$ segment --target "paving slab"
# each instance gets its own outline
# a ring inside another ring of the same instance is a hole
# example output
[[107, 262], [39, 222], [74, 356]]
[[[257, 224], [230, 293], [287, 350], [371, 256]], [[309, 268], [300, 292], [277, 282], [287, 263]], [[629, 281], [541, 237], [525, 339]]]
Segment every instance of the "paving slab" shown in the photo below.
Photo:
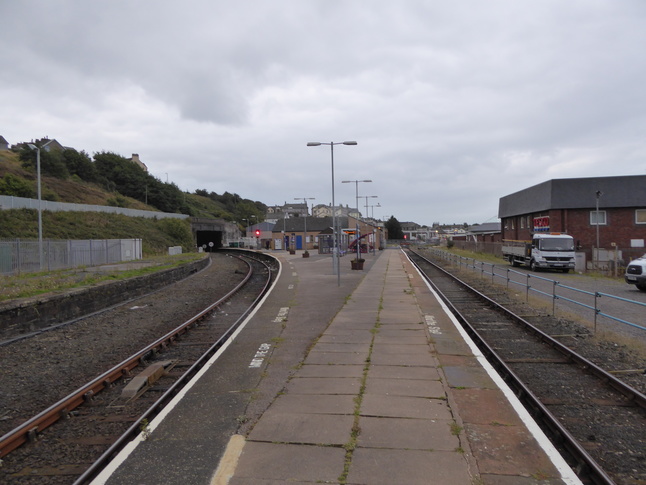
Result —
[[337, 483], [344, 469], [345, 455], [345, 450], [341, 448], [318, 446], [310, 446], [253, 442], [249, 441], [245, 446], [239, 459], [235, 477], [242, 484], [251, 483], [245, 480], [261, 478], [265, 480], [277, 480], [281, 483], [289, 483], [301, 481], [308, 483]]
[[416, 397], [366, 394], [363, 398], [360, 411], [362, 416], [372, 416], [395, 417], [426, 419], [440, 419], [449, 420], [453, 418], [445, 400]]
[[553, 465], [541, 451], [536, 441], [524, 427], [516, 426], [485, 425], [465, 423], [465, 430], [472, 450], [477, 459], [480, 472], [495, 475], [509, 475], [513, 474], [530, 477], [558, 478], [559, 474]]
[[345, 365], [343, 364], [352, 365], [358, 365], [365, 364], [369, 355], [368, 351], [360, 352], [320, 352], [313, 350], [309, 355], [307, 361], [308, 364], [330, 365]]
[[387, 449], [358, 448], [354, 453], [348, 477], [348, 483], [353, 484], [388, 485], [400, 484], [411, 485], [464, 485], [473, 485], [464, 456], [458, 452]]
[[332, 378], [316, 377], [303, 377], [299, 376], [294, 378], [286, 385], [286, 392], [289, 394], [348, 394], [354, 396], [359, 394], [361, 385], [361, 378], [357, 377], [336, 377]]
[[446, 398], [446, 392], [443, 384], [439, 381], [430, 380], [424, 383], [417, 379], [395, 378], [376, 378], [369, 375], [366, 384], [365, 394], [377, 394], [399, 396], [422, 397], [429, 398], [442, 399]]
[[325, 395], [288, 394], [280, 396], [275, 400], [270, 409], [275, 412], [282, 413], [327, 414], [353, 414], [355, 406], [354, 401], [354, 396], [348, 395]]
[[350, 433], [354, 420], [354, 416], [346, 415], [283, 413], [268, 411], [250, 433], [249, 439], [255, 441], [290, 443], [303, 443], [323, 445], [334, 445], [341, 446], [350, 440]]
[[416, 366], [396, 366], [392, 365], [384, 366], [381, 365], [377, 366], [373, 364], [371, 366], [368, 374], [370, 378], [417, 379], [435, 381], [440, 381], [440, 376], [436, 366], [432, 367], [426, 366], [422, 367]]
[[362, 378], [364, 370], [364, 365], [322, 365], [306, 364], [301, 367], [298, 373], [298, 377], [319, 377]]
[[460, 445], [458, 437], [450, 431], [454, 420], [435, 420], [400, 418], [385, 418], [361, 417], [359, 423], [361, 430], [358, 440], [358, 447], [409, 449], [416, 449], [432, 451], [442, 450], [449, 451], [455, 451]]

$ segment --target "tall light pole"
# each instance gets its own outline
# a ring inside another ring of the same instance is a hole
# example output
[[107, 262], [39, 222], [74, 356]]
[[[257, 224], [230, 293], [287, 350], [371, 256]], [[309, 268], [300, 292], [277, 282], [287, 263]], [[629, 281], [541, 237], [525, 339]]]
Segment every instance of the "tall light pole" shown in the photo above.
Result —
[[334, 145], [357, 145], [357, 141], [345, 141], [343, 142], [328, 142], [330, 143], [322, 142], [308, 142], [306, 146], [312, 146], [329, 145], [331, 149], [331, 162], [332, 184], [332, 193], [333, 227], [333, 271], [336, 271], [337, 277], [337, 283], [340, 287], [340, 270], [338, 248], [338, 243], [336, 223], [336, 215], [334, 191], [335, 190], [334, 167], [334, 162], [333, 149]]
[[[356, 207], [357, 212], [359, 212], [357, 216], [356, 225], [356, 244], [357, 260], [361, 259], [360, 258], [360, 245], [359, 241], [360, 231], [359, 216], [360, 212], [358, 209], [359, 206], [358, 203], [359, 194], [358, 196], [358, 183], [362, 182], [363, 183], [371, 183], [373, 180], [346, 180], [341, 183], [355, 183]], [[367, 213], [366, 216], [367, 218]]]
[[597, 272], [599, 269], [599, 248], [600, 244], [599, 229], [600, 222], [599, 213], [599, 200], [603, 193], [602, 191], [598, 190], [596, 192], [596, 212], [595, 216], [596, 220], [596, 243], [597, 247], [596, 250], [596, 265], [595, 265]]
[[27, 144], [30, 149], [36, 150], [37, 179], [38, 214], [38, 237], [39, 259], [39, 268], [41, 272], [43, 268], [43, 253], [42, 220], [42, 208], [41, 185], [41, 174], [40, 151], [40, 147], [33, 144]]
[[304, 251], [307, 251], [307, 219], [308, 213], [307, 200], [315, 200], [315, 198], [299, 197], [301, 198], [294, 198], [294, 200], [303, 200], [303, 201], [306, 206], [306, 210], [304, 224], [303, 247]]
[[375, 204], [377, 205], [372, 205], [370, 206], [371, 210], [371, 218], [374, 219], [374, 207], [381, 207], [380, 204], [380, 203]]
[[366, 214], [368, 214], [368, 206], [369, 208], [368, 202], [368, 198], [378, 198], [378, 196], [363, 196], [361, 197], [365, 197], [366, 201], [366, 206], [365, 204], [366, 210]]

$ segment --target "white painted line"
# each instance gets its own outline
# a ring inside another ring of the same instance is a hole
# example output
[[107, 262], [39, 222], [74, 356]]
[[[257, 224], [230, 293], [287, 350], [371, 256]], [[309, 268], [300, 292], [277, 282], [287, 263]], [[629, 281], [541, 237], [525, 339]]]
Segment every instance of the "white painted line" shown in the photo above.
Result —
[[[276, 259], [279, 266], [278, 274], [272, 287], [262, 299], [256, 307], [236, 330], [224, 345], [219, 349], [196, 375], [191, 380], [151, 422], [148, 427], [147, 432], [149, 437], [154, 431], [188, 392], [219, 358], [253, 317], [276, 287], [276, 283], [279, 279], [282, 272], [282, 265], [277, 257]], [[141, 442], [146, 441], [141, 432], [136, 438], [125, 446], [124, 448], [91, 483], [91, 485], [104, 485], [110, 477], [138, 446]]]
[[[444, 312], [450, 319], [465, 341], [480, 364], [499, 387], [512, 406], [535, 439], [548, 456], [561, 475], [562, 480], [568, 485], [583, 485], [583, 484], [553, 445], [507, 384], [487, 360], [474, 342], [431, 286], [425, 278], [423, 278], [426, 285], [441, 306]], [[419, 269], [415, 267], [419, 274]]]

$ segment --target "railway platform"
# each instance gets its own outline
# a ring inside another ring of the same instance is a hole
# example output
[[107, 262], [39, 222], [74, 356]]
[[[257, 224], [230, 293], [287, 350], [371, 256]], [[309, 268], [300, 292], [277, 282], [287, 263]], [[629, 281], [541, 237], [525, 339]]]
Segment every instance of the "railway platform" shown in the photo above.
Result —
[[[178, 402], [94, 483], [194, 483], [217, 485], [274, 485], [288, 483], [398, 484], [485, 485], [576, 484], [580, 482], [453, 319], [400, 250], [386, 250], [369, 257], [365, 271], [345, 271], [341, 287], [329, 270], [329, 260], [280, 254], [284, 266], [275, 289], [233, 342], [219, 357], [222, 366], [241, 369], [239, 379], [228, 378], [213, 365], [207, 368], [194, 386], [178, 396]], [[231, 415], [244, 416], [233, 424]], [[227, 414], [222, 407], [235, 409]]]

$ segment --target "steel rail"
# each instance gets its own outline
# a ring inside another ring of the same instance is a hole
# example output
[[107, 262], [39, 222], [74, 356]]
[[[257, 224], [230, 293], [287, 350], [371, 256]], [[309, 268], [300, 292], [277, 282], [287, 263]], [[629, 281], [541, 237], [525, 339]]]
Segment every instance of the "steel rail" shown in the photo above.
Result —
[[[563, 446], [577, 463], [576, 473], [590, 478], [595, 484], [604, 485], [614, 485], [615, 483], [594, 459], [559, 421], [540, 401], [493, 349], [487, 344], [477, 331], [425, 273], [416, 261], [409, 257], [409, 259], [447, 305], [463, 327], [476, 343], [491, 364], [501, 373], [503, 378], [515, 391], [519, 399], [528, 407], [531, 414], [542, 422], [552, 435], [552, 439]], [[523, 325], [550, 345], [598, 377], [606, 381], [614, 388], [631, 399], [639, 406], [646, 407], [646, 397], [638, 391], [628, 386], [618, 379], [555, 340], [520, 317], [419, 254], [409, 249], [410, 253], [421, 259], [469, 291], [476, 295], [486, 303]]]
[[65, 417], [73, 410], [85, 402], [139, 365], [148, 354], [171, 343], [180, 335], [187, 331], [190, 327], [204, 318], [210, 313], [228, 300], [244, 286], [252, 276], [253, 272], [251, 265], [245, 261], [248, 267], [248, 271], [244, 279], [233, 289], [223, 297], [173, 330], [123, 361], [78, 389], [0, 438], [0, 459], [27, 442], [36, 440], [39, 433], [59, 420]]
[[266, 262], [255, 257], [244, 256], [266, 266], [269, 275], [262, 290], [256, 298], [234, 323], [168, 390], [117, 439], [74, 483], [73, 485], [80, 485], [89, 484], [126, 445], [140, 434], [144, 423], [150, 423], [154, 418], [179, 392], [198, 372], [217, 350], [224, 345], [234, 331], [269, 290], [272, 280], [272, 270]]

